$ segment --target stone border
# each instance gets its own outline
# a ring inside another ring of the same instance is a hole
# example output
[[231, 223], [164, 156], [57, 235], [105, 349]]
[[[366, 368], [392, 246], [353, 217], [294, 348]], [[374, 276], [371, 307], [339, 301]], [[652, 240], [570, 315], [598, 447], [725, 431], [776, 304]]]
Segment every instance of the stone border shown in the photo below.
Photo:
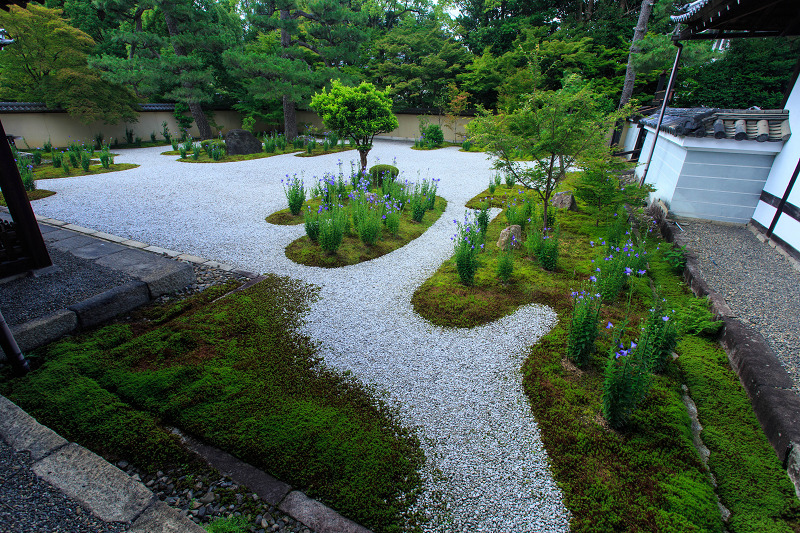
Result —
[[[717, 318], [724, 321], [724, 327], [719, 340], [749, 397], [755, 414], [766, 436], [782, 463], [795, 487], [796, 494], [800, 499], [800, 397], [792, 390], [793, 382], [776, 355], [759, 332], [736, 317], [721, 293], [714, 291], [701, 276], [698, 260], [694, 254], [687, 250], [683, 278], [697, 297], [707, 296]], [[664, 218], [659, 225], [664, 239], [676, 246], [685, 246], [685, 241]]]
[[[42, 232], [48, 245], [115, 270], [124, 272], [137, 280], [129, 282], [42, 317], [14, 326], [11, 330], [22, 352], [30, 351], [50, 343], [78, 330], [96, 326], [117, 316], [131, 311], [165, 294], [181, 289], [195, 282], [192, 264], [213, 268], [250, 278], [256, 278], [257, 274], [237, 269], [230, 265], [120, 237], [51, 218], [36, 215], [37, 222], [45, 225]], [[5, 353], [0, 348], [0, 362], [5, 360]], [[0, 207], [0, 212], [8, 212], [7, 208]], [[46, 276], [47, 268], [41, 274]]]
[[130, 533], [142, 533], [158, 531], [177, 533], [204, 533], [204, 529], [159, 500], [149, 489], [97, 455], [75, 443], [71, 443], [50, 429], [42, 425], [6, 397], [0, 396], [0, 437], [18, 452], [28, 451], [33, 459], [32, 471], [40, 478], [46, 481], [80, 504], [103, 521], [130, 524]]
[[245, 486], [267, 502], [318, 533], [371, 533], [370, 530], [341, 515], [329, 507], [297, 490], [293, 490], [291, 486], [219, 449], [205, 444], [196, 439], [185, 434], [176, 429], [172, 429], [187, 448], [202, 458], [209, 465], [239, 484]]

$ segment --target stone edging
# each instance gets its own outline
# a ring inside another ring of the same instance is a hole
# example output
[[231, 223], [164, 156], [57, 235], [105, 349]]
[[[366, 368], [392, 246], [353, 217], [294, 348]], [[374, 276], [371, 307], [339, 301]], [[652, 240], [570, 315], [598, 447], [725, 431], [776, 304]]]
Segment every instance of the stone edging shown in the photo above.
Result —
[[[77, 330], [96, 326], [116, 316], [130, 311], [148, 303], [162, 295], [182, 288], [194, 282], [194, 274], [190, 264], [206, 266], [250, 278], [256, 278], [256, 274], [236, 269], [230, 265], [120, 237], [58, 220], [36, 215], [37, 221], [57, 229], [75, 232], [75, 236], [81, 235], [114, 244], [106, 245], [99, 241], [100, 246], [114, 246], [123, 250], [95, 259], [100, 264], [127, 273], [136, 279], [60, 310], [15, 326], [11, 330], [22, 352], [27, 352], [50, 343]], [[140, 264], [143, 256], [141, 251], [154, 254], [144, 269]], [[178, 260], [177, 267], [168, 263], [166, 258]], [[5, 355], [0, 348], [0, 361], [5, 360]], [[7, 208], [0, 207], [0, 212], [8, 212]]]
[[120, 522], [131, 525], [129, 533], [144, 533], [156, 531], [168, 531], [176, 533], [204, 533], [204, 529], [159, 500], [149, 489], [100, 457], [75, 443], [71, 443], [50, 429], [42, 425], [6, 397], [0, 396], [0, 436], [17, 452], [28, 451], [34, 461], [32, 469], [35, 474], [75, 500], [105, 522]]
[[[686, 265], [683, 276], [685, 281], [697, 297], [707, 296], [717, 318], [724, 321], [724, 327], [720, 337], [720, 342], [749, 397], [755, 414], [766, 436], [782, 463], [794, 485], [796, 494], [800, 499], [800, 397], [792, 390], [793, 382], [775, 353], [768, 345], [760, 333], [737, 318], [726, 302], [723, 295], [713, 290], [702, 277], [696, 256], [687, 250], [686, 255]], [[679, 246], [684, 246], [685, 242], [669, 223], [662, 221], [659, 227], [665, 240]]]

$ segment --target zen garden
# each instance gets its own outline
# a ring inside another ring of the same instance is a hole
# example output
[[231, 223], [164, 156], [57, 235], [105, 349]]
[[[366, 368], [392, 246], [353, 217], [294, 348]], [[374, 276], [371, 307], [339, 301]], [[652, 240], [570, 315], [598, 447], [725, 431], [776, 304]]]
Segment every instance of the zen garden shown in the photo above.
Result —
[[[672, 2], [652, 1], [633, 57], [630, 34], [647, 2], [420, 2], [366, 0], [358, 2], [79, 1], [63, 0], [0, 11], [0, 24], [16, 42], [0, 52], [0, 100], [43, 103], [66, 111], [88, 136], [36, 142], [19, 130], [13, 156], [36, 214], [258, 273], [257, 281], [212, 267], [206, 290], [183, 291], [25, 354], [33, 370], [21, 377], [0, 366], [0, 392], [46, 426], [138, 475], [164, 502], [214, 532], [314, 531], [310, 524], [291, 523], [244, 485], [225, 480], [183, 445], [172, 428], [238, 457], [371, 531], [776, 532], [800, 532], [800, 501], [718, 339], [724, 322], [685, 283], [686, 250], [663, 239], [666, 212], [648, 202], [653, 186], [640, 184], [610, 134], [655, 94], [660, 73], [669, 68]], [[676, 104], [739, 108], [773, 104], [787, 81], [772, 74], [797, 60], [800, 41], [784, 38], [735, 41], [724, 53], [696, 40], [677, 83]], [[157, 128], [142, 127], [138, 104], [177, 102]], [[391, 138], [410, 109], [419, 116], [409, 138]], [[235, 110], [240, 122], [223, 124], [222, 110]], [[730, 76], [746, 69], [747, 81]]]

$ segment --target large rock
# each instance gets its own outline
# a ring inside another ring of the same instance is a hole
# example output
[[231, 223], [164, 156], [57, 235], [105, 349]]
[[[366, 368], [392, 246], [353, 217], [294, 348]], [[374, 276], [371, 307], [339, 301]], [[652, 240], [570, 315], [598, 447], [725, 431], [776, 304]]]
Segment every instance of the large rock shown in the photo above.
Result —
[[501, 250], [505, 250], [513, 235], [512, 247], [517, 248], [521, 246], [522, 238], [522, 233], [521, 226], [517, 225], [511, 225], [502, 230], [498, 242], [497, 240], [497, 245]]
[[225, 136], [226, 151], [230, 155], [243, 155], [262, 152], [262, 143], [249, 131], [241, 129], [235, 129], [229, 131]]
[[571, 211], [578, 211], [577, 207], [576, 202], [573, 195], [571, 191], [566, 191], [564, 192], [555, 193], [551, 199], [551, 203], [554, 207], [563, 209], [567, 209]]

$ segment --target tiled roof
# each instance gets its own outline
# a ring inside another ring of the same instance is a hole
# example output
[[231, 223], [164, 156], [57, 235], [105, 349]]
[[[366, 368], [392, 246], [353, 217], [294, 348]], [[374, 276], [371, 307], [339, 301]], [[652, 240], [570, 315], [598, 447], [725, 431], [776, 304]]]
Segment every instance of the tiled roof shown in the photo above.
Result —
[[[0, 113], [19, 113], [42, 112], [63, 112], [63, 109], [57, 108], [49, 108], [46, 104], [38, 102], [0, 102]], [[147, 103], [139, 105], [142, 112], [155, 111], [167, 111], [171, 112], [174, 108], [174, 104], [170, 103]]]
[[[737, 110], [710, 108], [666, 108], [660, 130], [682, 138], [687, 136], [739, 140], [754, 140], [758, 142], [775, 142], [787, 140], [791, 133], [788, 120], [789, 110]], [[654, 128], [658, 121], [658, 112], [640, 120], [640, 124]]]

